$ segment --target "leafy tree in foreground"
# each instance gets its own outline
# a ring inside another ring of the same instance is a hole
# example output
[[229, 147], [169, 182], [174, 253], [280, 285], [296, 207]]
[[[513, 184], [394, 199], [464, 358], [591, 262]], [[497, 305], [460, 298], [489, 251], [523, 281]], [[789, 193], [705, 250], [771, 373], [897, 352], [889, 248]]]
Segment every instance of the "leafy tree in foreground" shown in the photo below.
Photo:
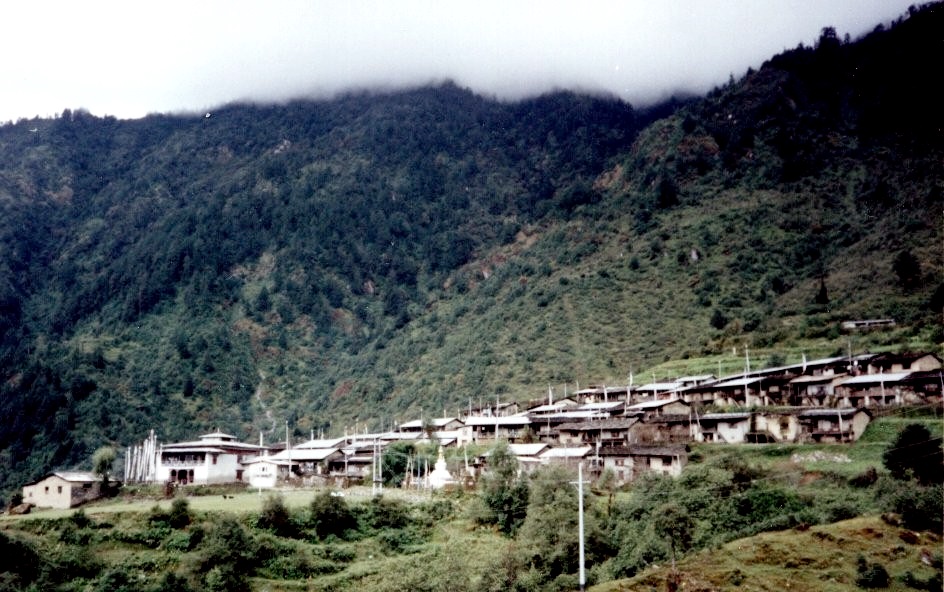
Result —
[[328, 536], [343, 538], [347, 531], [356, 530], [358, 525], [356, 517], [349, 507], [345, 499], [334, 492], [325, 491], [315, 496], [310, 506], [310, 525], [321, 540]]
[[895, 258], [892, 265], [892, 269], [898, 278], [900, 286], [906, 289], [914, 288], [920, 283], [921, 275], [921, 270], [920, 263], [910, 250], [902, 250]]
[[98, 449], [94, 452], [92, 458], [93, 472], [97, 475], [101, 477], [103, 483], [107, 488], [111, 471], [116, 458], [116, 453], [113, 447], [106, 446]]
[[482, 499], [487, 509], [487, 516], [479, 520], [483, 522], [495, 524], [503, 534], [514, 534], [526, 517], [528, 504], [529, 490], [527, 482], [518, 475], [518, 461], [510, 451], [506, 442], [501, 441], [492, 449], [488, 464], [488, 471], [481, 480], [481, 491]]
[[933, 437], [928, 429], [920, 424], [908, 424], [898, 435], [883, 454], [883, 464], [896, 479], [907, 480], [914, 478], [922, 485], [939, 484], [944, 482], [944, 452], [941, 447], [942, 438]]
[[695, 524], [694, 520], [685, 508], [675, 503], [667, 503], [656, 510], [653, 525], [656, 534], [669, 542], [671, 552], [673, 571], [678, 553], [687, 551], [691, 546]]

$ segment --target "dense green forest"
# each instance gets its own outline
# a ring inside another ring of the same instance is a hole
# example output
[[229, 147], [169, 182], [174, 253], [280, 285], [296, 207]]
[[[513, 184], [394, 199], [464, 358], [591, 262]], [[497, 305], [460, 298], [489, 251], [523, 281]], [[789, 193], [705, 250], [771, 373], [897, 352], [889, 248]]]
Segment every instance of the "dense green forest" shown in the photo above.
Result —
[[154, 427], [165, 441], [218, 427], [247, 438], [261, 431], [340, 432], [357, 422], [375, 428], [486, 398], [532, 399], [552, 384], [625, 381], [627, 373], [671, 359], [712, 355], [738, 346], [794, 348], [817, 339], [821, 348], [843, 347], [837, 323], [846, 318], [892, 317], [900, 324], [893, 342], [940, 348], [942, 333], [942, 114], [930, 90], [928, 65], [942, 58], [942, 6], [931, 4], [853, 43], [827, 28], [815, 46], [788, 50], [707, 95], [640, 111], [615, 99], [561, 92], [510, 104], [484, 98], [451, 84], [386, 94], [365, 93], [278, 105], [229, 105], [198, 116], [156, 114], [129, 122], [68, 109], [54, 119], [25, 120], [0, 126], [0, 417], [0, 492], [51, 469], [83, 464], [102, 443], [129, 444]]

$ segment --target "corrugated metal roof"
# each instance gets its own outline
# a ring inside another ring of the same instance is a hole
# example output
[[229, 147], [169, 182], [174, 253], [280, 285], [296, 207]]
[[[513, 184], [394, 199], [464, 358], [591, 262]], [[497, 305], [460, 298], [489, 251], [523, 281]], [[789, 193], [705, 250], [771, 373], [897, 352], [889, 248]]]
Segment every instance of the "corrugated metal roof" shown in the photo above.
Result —
[[284, 450], [268, 458], [280, 461], [285, 460], [304, 462], [322, 461], [340, 452], [340, 449], [336, 448], [326, 449], [321, 448], [319, 449], [294, 449]]
[[845, 372], [840, 374], [828, 375], [802, 375], [795, 378], [790, 381], [791, 384], [816, 383], [821, 382], [828, 382], [842, 378], [846, 376]]
[[592, 451], [592, 447], [588, 446], [584, 447], [567, 447], [549, 448], [540, 454], [540, 458], [582, 458]]
[[343, 444], [346, 440], [343, 438], [335, 438], [333, 439], [320, 439], [310, 440], [295, 447], [297, 449], [308, 449], [331, 448], [336, 448]]
[[911, 372], [898, 372], [894, 373], [870, 374], [848, 377], [837, 384], [840, 386], [855, 384], [875, 384], [895, 382], [902, 380], [912, 374]]
[[639, 391], [648, 391], [665, 392], [677, 390], [682, 388], [686, 385], [680, 382], [656, 382], [642, 385], [638, 387], [634, 387], [634, 390]]
[[613, 402], [606, 402], [590, 403], [582, 405], [577, 409], [581, 411], [594, 410], [609, 410], [616, 409], [624, 405], [624, 402], [620, 401]]
[[536, 456], [548, 447], [548, 444], [544, 443], [529, 443], [525, 444], [508, 444], [509, 451], [516, 456]]
[[815, 409], [806, 409], [797, 414], [801, 417], [834, 417], [838, 415], [845, 416], [849, 416], [861, 411], [868, 411], [864, 409], [854, 408], [820, 408]]
[[452, 417], [447, 417], [443, 418], [434, 418], [426, 420], [420, 419], [409, 421], [399, 425], [399, 430], [410, 429], [422, 429], [424, 426], [424, 422], [429, 426], [433, 428], [440, 428], [445, 426], [452, 422], [458, 421], [462, 422], [458, 418]]
[[627, 407], [627, 411], [651, 409], [660, 407], [677, 402], [682, 402], [682, 400], [678, 398], [674, 398], [672, 399], [649, 401], [634, 404]]
[[751, 413], [747, 412], [731, 412], [729, 413], [712, 413], [698, 416], [697, 419], [707, 421], [720, 421], [736, 419], [742, 420], [750, 418]]
[[748, 378], [742, 377], [740, 378], [728, 380], [711, 385], [711, 386], [720, 388], [727, 387], [732, 387], [752, 385], [761, 381], [765, 378], [761, 377], [750, 377]]
[[489, 417], [485, 416], [467, 417], [465, 420], [465, 426], [483, 426], [506, 425], [527, 425], [531, 423], [531, 419], [523, 415], [514, 415], [512, 416], [496, 416]]

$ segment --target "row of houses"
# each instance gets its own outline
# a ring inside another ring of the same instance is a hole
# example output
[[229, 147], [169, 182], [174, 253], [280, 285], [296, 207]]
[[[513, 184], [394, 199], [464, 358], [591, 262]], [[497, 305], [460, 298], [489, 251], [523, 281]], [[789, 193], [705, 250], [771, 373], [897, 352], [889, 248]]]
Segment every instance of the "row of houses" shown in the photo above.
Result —
[[[547, 398], [529, 403], [499, 402], [458, 416], [407, 421], [388, 431], [309, 440], [295, 445], [241, 442], [234, 436], [218, 431], [199, 436], [197, 440], [158, 445], [153, 436], [141, 447], [126, 454], [125, 480], [181, 485], [243, 482], [255, 487], [272, 487], [285, 480], [303, 483], [333, 479], [343, 483], [368, 479], [376, 472], [378, 456], [393, 442], [435, 443], [444, 448], [489, 444], [499, 440], [508, 442], [524, 470], [546, 463], [584, 463], [592, 472], [611, 469], [619, 482], [627, 482], [646, 471], [677, 475], [686, 462], [686, 443], [754, 443], [851, 442], [857, 440], [869, 423], [873, 410], [884, 406], [923, 403], [941, 403], [943, 379], [940, 358], [932, 354], [867, 354], [807, 361], [800, 364], [757, 370], [720, 378], [711, 375], [691, 376], [634, 386], [596, 386], [575, 391], [555, 400], [550, 389]], [[65, 484], [39, 481], [24, 488], [25, 501], [64, 504], [67, 496], [51, 495]], [[456, 482], [474, 477], [487, 462], [487, 457], [464, 458], [464, 466], [452, 468]], [[725, 412], [704, 412], [711, 408], [726, 408]], [[73, 505], [82, 498], [73, 496], [68, 503]], [[425, 482], [419, 473], [414, 482]]]

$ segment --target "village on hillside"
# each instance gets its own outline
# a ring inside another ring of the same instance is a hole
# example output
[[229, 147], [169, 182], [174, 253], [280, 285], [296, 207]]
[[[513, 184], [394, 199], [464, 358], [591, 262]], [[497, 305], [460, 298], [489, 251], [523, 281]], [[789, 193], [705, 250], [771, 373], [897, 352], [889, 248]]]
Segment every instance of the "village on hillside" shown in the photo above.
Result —
[[[555, 399], [550, 388], [546, 399], [526, 404], [496, 402], [454, 417], [418, 418], [381, 433], [353, 433], [333, 438], [312, 438], [305, 442], [253, 443], [240, 442], [235, 436], [217, 431], [187, 442], [159, 443], [153, 431], [142, 443], [125, 450], [123, 483], [163, 484], [169, 488], [203, 484], [244, 483], [253, 488], [265, 489], [281, 486], [345, 485], [360, 483], [382, 484], [382, 456], [394, 442], [437, 445], [440, 457], [432, 467], [415, 463], [407, 469], [403, 486], [435, 489], [472, 485], [480, 472], [487, 469], [488, 455], [451, 454], [456, 466], [448, 467], [442, 449], [506, 441], [523, 472], [547, 463], [583, 464], [591, 478], [608, 469], [620, 485], [648, 472], [677, 476], [687, 462], [688, 443], [852, 443], [861, 436], [874, 414], [906, 405], [941, 404], [944, 381], [941, 358], [931, 353], [893, 354], [884, 353], [834, 357], [720, 377], [709, 375], [679, 377], [672, 381], [584, 388]], [[23, 502], [39, 507], [71, 508], [99, 495], [99, 484], [94, 474], [58, 471], [23, 487]]]

